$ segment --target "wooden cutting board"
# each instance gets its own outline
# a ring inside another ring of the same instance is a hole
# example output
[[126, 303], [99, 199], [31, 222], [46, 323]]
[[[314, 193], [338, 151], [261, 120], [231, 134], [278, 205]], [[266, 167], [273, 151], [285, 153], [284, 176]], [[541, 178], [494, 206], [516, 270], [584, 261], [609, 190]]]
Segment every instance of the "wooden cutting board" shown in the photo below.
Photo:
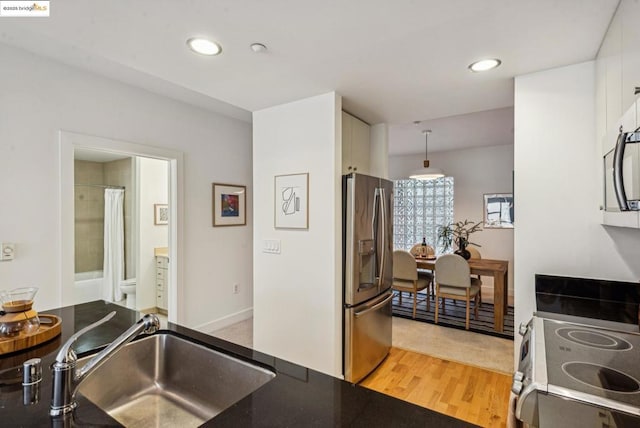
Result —
[[61, 318], [54, 315], [44, 314], [39, 314], [40, 324], [40, 328], [34, 333], [28, 333], [21, 331], [17, 336], [9, 337], [0, 337], [0, 355], [2, 355], [30, 348], [53, 339], [61, 333]]

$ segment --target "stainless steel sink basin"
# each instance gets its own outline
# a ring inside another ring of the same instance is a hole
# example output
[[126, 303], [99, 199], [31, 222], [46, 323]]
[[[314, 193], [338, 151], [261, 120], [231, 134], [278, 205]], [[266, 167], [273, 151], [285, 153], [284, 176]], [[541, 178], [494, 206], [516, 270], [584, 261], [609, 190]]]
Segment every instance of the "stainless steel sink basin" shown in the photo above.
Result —
[[[273, 372], [177, 337], [166, 334], [156, 334], [128, 344], [113, 356], [83, 381], [78, 391], [126, 427], [181, 427], [198, 426], [257, 389], [276, 376]], [[87, 356], [80, 363], [92, 358]]]

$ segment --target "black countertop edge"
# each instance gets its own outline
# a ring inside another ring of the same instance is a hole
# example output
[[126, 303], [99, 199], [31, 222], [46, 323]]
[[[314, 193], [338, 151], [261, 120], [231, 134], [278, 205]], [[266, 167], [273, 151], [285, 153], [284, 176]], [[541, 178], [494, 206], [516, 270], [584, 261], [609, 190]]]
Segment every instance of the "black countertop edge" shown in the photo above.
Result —
[[[276, 372], [276, 377], [202, 425], [209, 427], [464, 427], [475, 426], [466, 422], [388, 396], [272, 356], [181, 326], [169, 323], [168, 327], [156, 333], [175, 335], [229, 355], [258, 364]], [[51, 392], [51, 374], [49, 368], [59, 347], [75, 332], [115, 310], [116, 317], [80, 338], [76, 345], [80, 355], [90, 355], [111, 341], [141, 317], [140, 313], [103, 301], [98, 301], [41, 312], [60, 316], [63, 321], [62, 334], [51, 341], [34, 348], [0, 357], [0, 425], [7, 427], [67, 426], [72, 427], [119, 427], [119, 423], [78, 393], [78, 406], [70, 419], [53, 421], [48, 414]], [[42, 358], [43, 379], [39, 386], [39, 401], [25, 407], [20, 379], [16, 382], [11, 379], [20, 375], [22, 362], [35, 357]]]
[[568, 277], [543, 274], [535, 274], [535, 289], [536, 293], [547, 294], [570, 297], [585, 298], [610, 301], [622, 303], [640, 303], [640, 283], [634, 282], [608, 280], [591, 278]]
[[634, 325], [638, 325], [638, 318], [640, 299], [640, 283], [587, 278], [569, 277], [540, 274], [535, 274], [536, 306], [537, 311], [583, 317]]

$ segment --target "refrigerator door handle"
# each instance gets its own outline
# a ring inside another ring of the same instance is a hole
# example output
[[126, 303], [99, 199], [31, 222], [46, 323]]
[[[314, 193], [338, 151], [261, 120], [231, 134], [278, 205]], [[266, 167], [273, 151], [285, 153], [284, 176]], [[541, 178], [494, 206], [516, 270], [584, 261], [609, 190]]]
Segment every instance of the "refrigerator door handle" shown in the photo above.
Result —
[[379, 272], [380, 267], [377, 262], [378, 240], [378, 214], [379, 206], [381, 201], [380, 192], [380, 188], [375, 188], [374, 193], [373, 205], [372, 210], [372, 218], [371, 223], [372, 233], [374, 244], [374, 282], [377, 278], [378, 282], [377, 286], [378, 290], [380, 286], [380, 279], [381, 275], [380, 270]]
[[381, 232], [382, 230], [381, 249], [380, 272], [378, 284], [378, 290], [379, 292], [384, 281], [385, 260], [387, 256], [386, 230], [387, 226], [387, 214], [385, 204], [385, 192], [384, 188], [379, 188], [380, 196], [380, 205], [382, 225]]
[[374, 197], [372, 207], [371, 231], [371, 236], [373, 237], [374, 243], [377, 243], [377, 234], [376, 227], [378, 210], [377, 209], [378, 204], [379, 196], [378, 188], [376, 188], [374, 192]]
[[625, 140], [626, 135], [621, 128], [615, 147], [613, 165], [613, 182], [616, 198], [621, 211], [628, 211], [629, 209], [624, 185], [622, 169], [626, 141]]
[[384, 300], [362, 311], [354, 313], [354, 318], [358, 318], [367, 314], [368, 313], [375, 311], [384, 306], [393, 298], [393, 294], [391, 292]]

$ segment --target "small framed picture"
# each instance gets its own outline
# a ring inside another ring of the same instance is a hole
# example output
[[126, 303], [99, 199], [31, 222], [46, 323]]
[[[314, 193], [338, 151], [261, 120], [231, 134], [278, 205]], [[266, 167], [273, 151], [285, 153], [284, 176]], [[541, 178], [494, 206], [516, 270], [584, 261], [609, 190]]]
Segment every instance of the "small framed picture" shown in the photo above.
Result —
[[167, 204], [154, 204], [154, 225], [168, 225], [169, 215], [169, 210]]
[[509, 193], [497, 194], [484, 194], [484, 228], [514, 228], [514, 205], [513, 194]]
[[275, 177], [275, 228], [298, 229], [308, 229], [308, 207], [309, 201], [308, 197], [309, 173], [302, 173], [300, 174], [280, 175]]
[[242, 226], [246, 225], [246, 186], [229, 184], [213, 183], [213, 227], [224, 226]]

